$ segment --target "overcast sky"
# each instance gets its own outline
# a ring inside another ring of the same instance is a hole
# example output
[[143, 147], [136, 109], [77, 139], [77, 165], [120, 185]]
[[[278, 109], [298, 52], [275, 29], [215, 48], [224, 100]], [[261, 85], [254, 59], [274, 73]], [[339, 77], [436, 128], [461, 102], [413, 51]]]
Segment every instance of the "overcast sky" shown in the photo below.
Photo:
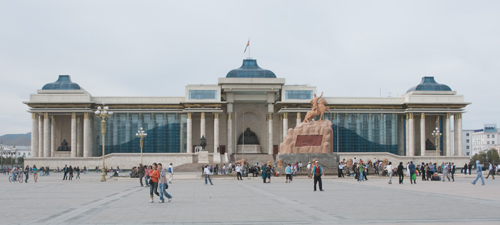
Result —
[[70, 74], [73, 81], [95, 96], [183, 96], [186, 84], [217, 84], [217, 77], [225, 77], [228, 71], [238, 67], [248, 55], [243, 53], [247, 40], [251, 39], [251, 54], [262, 68], [269, 69], [289, 84], [310, 84], [330, 97], [378, 97], [381, 89], [382, 96], [399, 96], [420, 82], [422, 76], [434, 76], [437, 82], [447, 84], [471, 103], [463, 116], [463, 129], [481, 129], [485, 123], [500, 123], [499, 87], [500, 75], [500, 1], [272, 1], [121, 1], [0, 1], [0, 66], [1, 88], [0, 135], [11, 133], [26, 133], [31, 131], [31, 118], [27, 111], [28, 107], [22, 103], [45, 84], [56, 80], [59, 74]]

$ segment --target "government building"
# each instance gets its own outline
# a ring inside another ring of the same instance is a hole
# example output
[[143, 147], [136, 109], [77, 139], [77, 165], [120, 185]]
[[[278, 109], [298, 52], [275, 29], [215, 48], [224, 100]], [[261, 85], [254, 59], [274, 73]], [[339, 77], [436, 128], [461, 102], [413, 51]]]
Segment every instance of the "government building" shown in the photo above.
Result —
[[[243, 59], [241, 67], [230, 71], [213, 85], [186, 85], [184, 95], [172, 97], [159, 96], [147, 97], [105, 97], [93, 96], [72, 80], [69, 75], [60, 75], [55, 82], [46, 84], [26, 101], [32, 118], [31, 158], [27, 161], [52, 166], [63, 166], [72, 162], [82, 167], [99, 165], [102, 160], [102, 144], [101, 119], [95, 116], [96, 109], [104, 104], [115, 114], [107, 120], [105, 139], [105, 154], [111, 165], [125, 168], [138, 164], [141, 150], [136, 133], [142, 127], [146, 133], [143, 150], [147, 165], [157, 158], [179, 164], [196, 162], [201, 137], [206, 139], [206, 148], [213, 163], [227, 162], [237, 154], [257, 154], [279, 156], [279, 145], [287, 134], [288, 128], [293, 128], [303, 120], [306, 112], [311, 109], [310, 99], [323, 94], [313, 86], [299, 85], [287, 85], [285, 81], [270, 70], [260, 68], [254, 58]], [[347, 97], [321, 96], [326, 100], [329, 111], [325, 112], [325, 118], [333, 121], [333, 152], [348, 157], [355, 156], [397, 158], [428, 161], [436, 156], [461, 158], [464, 154], [462, 148], [462, 114], [468, 104], [463, 97], [446, 85], [437, 83], [433, 77], [423, 77], [420, 83], [411, 88], [401, 97]], [[243, 134], [247, 129], [254, 135], [257, 143], [250, 148], [246, 147]], [[437, 128], [442, 135], [437, 143], [431, 133]], [[452, 123], [456, 131], [454, 139], [450, 137]], [[85, 79], [74, 75], [74, 80]]]

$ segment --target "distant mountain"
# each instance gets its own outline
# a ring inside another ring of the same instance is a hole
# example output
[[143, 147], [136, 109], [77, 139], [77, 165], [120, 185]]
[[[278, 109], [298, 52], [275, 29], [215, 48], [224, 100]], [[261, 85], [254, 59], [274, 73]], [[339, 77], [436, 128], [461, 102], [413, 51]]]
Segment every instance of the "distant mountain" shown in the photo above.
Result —
[[31, 144], [31, 132], [30, 132], [26, 134], [6, 134], [2, 136], [0, 136], [0, 143], [4, 144], [2, 145], [15, 146], [27, 146]]

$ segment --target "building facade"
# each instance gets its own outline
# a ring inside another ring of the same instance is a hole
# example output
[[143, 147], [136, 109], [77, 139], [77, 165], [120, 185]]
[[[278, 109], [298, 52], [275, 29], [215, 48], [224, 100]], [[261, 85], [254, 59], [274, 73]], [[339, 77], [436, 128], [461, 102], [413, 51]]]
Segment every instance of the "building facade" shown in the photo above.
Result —
[[[473, 146], [472, 135], [474, 132], [474, 130], [468, 129], [464, 129], [466, 130], [462, 130], [462, 135], [461, 133], [462, 141], [463, 156], [467, 156], [471, 157], [473, 154], [472, 155]], [[455, 137], [455, 132], [456, 131], [452, 130], [450, 136], [452, 139], [452, 141], [450, 142], [454, 143]], [[452, 154], [454, 154], [456, 150], [454, 145], [452, 145]]]
[[485, 124], [483, 129], [475, 130], [472, 134], [472, 150], [473, 148], [472, 155], [473, 155], [493, 149], [500, 151], [500, 142], [499, 144], [500, 139], [499, 134], [500, 136], [500, 132], [497, 131], [496, 124]]
[[[144, 141], [144, 153], [192, 154], [200, 143], [200, 137], [206, 137], [206, 150], [218, 161], [219, 154], [230, 155], [247, 151], [240, 141], [243, 132], [249, 128], [256, 136], [259, 144], [251, 153], [279, 154], [279, 145], [289, 129], [300, 123], [311, 106], [310, 101], [317, 92], [316, 87], [301, 85], [285, 85], [285, 78], [277, 78], [273, 72], [259, 67], [255, 59], [244, 59], [242, 67], [230, 71], [214, 85], [186, 85], [184, 95], [176, 97], [105, 97], [93, 96], [71, 80], [69, 75], [60, 75], [57, 81], [44, 86], [26, 102], [32, 117], [32, 157], [53, 157], [80, 158], [102, 156], [101, 120], [93, 115], [98, 107], [105, 103], [114, 114], [107, 122], [105, 141], [106, 154], [119, 153], [140, 153], [139, 140], [135, 134], [142, 127], [148, 134]], [[324, 116], [333, 122], [334, 140], [334, 152], [386, 152], [401, 156], [435, 156], [435, 143], [431, 133], [437, 127], [443, 135], [439, 140], [438, 147], [442, 156], [452, 156], [452, 147], [456, 156], [463, 156], [462, 129], [462, 114], [469, 103], [464, 102], [464, 97], [446, 85], [438, 84], [433, 77], [423, 77], [421, 83], [409, 89], [406, 94], [399, 97], [345, 97], [321, 96], [328, 102], [329, 112]], [[454, 139], [450, 136], [452, 123], [458, 132]]]

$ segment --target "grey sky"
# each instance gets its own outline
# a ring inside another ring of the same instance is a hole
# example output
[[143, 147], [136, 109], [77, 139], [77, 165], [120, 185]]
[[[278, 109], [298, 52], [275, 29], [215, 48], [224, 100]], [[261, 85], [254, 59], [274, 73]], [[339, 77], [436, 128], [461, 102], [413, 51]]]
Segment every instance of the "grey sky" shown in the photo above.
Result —
[[247, 41], [251, 39], [251, 53], [262, 68], [270, 69], [289, 84], [311, 84], [328, 96], [358, 96], [377, 97], [381, 88], [383, 96], [397, 96], [405, 93], [407, 89], [419, 83], [422, 76], [433, 75], [437, 82], [447, 84], [473, 104], [467, 107], [468, 113], [463, 115], [464, 129], [481, 128], [484, 123], [500, 123], [499, 91], [500, 51], [500, 1], [269, 1], [121, 1], [0, 1], [0, 64], [1, 90], [0, 135], [8, 133], [26, 133], [31, 131], [31, 116], [25, 111], [29, 108], [22, 103], [45, 84], [56, 80], [59, 74], [66, 74], [94, 96], [183, 96], [185, 84], [214, 84], [230, 70], [239, 67], [247, 54], [242, 54]]

